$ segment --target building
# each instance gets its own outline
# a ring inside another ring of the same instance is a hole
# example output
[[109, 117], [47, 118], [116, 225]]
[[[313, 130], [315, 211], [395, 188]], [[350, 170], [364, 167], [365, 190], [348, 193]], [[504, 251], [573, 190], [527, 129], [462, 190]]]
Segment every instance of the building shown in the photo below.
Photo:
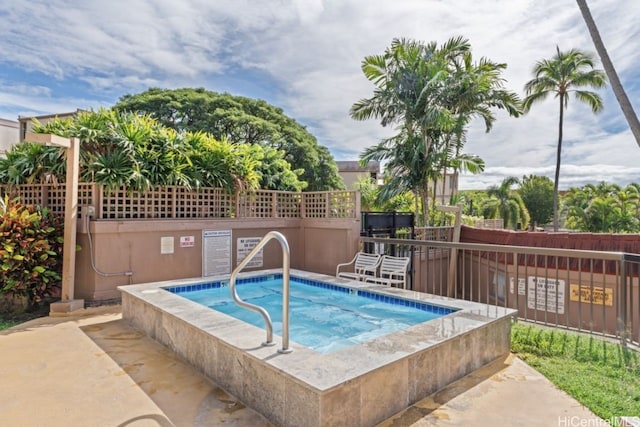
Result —
[[[340, 175], [343, 179], [345, 185], [348, 190], [355, 190], [355, 183], [362, 178], [369, 178], [375, 183], [381, 184], [383, 176], [380, 170], [380, 163], [376, 161], [371, 161], [363, 168], [358, 161], [336, 161]], [[458, 178], [459, 174], [457, 173], [448, 173], [437, 181], [435, 188], [435, 198], [438, 203], [444, 205], [448, 205], [451, 197], [457, 193], [458, 185]], [[429, 193], [433, 195], [434, 187], [433, 182], [429, 182]]]
[[19, 139], [19, 125], [17, 121], [14, 121], [0, 118], [0, 157], [5, 157], [6, 151], [10, 149], [14, 144], [18, 143]]
[[356, 182], [361, 179], [366, 178], [370, 179], [376, 184], [381, 177], [380, 163], [376, 161], [370, 161], [366, 166], [362, 167], [359, 161], [336, 161], [338, 168], [339, 175], [342, 177], [346, 188], [354, 191]]
[[18, 116], [19, 128], [19, 142], [23, 142], [27, 133], [32, 131], [33, 126], [33, 121], [36, 120], [41, 124], [44, 124], [49, 122], [56, 118], [61, 119], [71, 118], [76, 116], [80, 112], [84, 110], [78, 109], [72, 112], [35, 116]]
[[[458, 172], [454, 173], [448, 173], [439, 179], [436, 183], [435, 191], [436, 199], [440, 204], [444, 205], [448, 205], [452, 196], [457, 194], [458, 182]], [[434, 191], [432, 186], [429, 191]], [[433, 183], [429, 183], [431, 187]]]

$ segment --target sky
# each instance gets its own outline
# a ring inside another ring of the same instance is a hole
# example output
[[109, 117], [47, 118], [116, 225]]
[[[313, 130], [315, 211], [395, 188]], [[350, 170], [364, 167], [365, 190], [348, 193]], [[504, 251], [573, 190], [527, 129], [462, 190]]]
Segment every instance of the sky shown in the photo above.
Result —
[[[1, 0], [0, 5], [0, 118], [15, 120], [19, 117], [113, 106], [122, 95], [139, 93], [151, 87], [169, 88], [196, 87], [266, 100], [305, 126], [339, 160], [357, 160], [364, 149], [393, 134], [393, 129], [382, 127], [376, 120], [356, 121], [349, 117], [349, 108], [360, 99], [371, 97], [374, 85], [365, 78], [360, 67], [365, 56], [383, 53], [393, 39], [402, 37], [441, 44], [451, 37], [462, 36], [470, 40], [474, 58], [485, 57], [495, 62], [506, 63], [505, 87], [523, 96], [525, 83], [532, 78], [535, 61], [552, 57], [556, 51], [575, 48], [596, 54], [576, 2], [572, 0], [252, 0]], [[604, 181], [621, 185], [640, 181], [640, 149], [630, 131], [613, 93], [608, 89], [599, 90], [606, 108], [598, 115], [572, 98], [565, 115], [562, 162], [559, 184], [561, 189]], [[487, 167], [481, 175], [461, 176], [460, 189], [483, 189], [500, 183], [507, 176], [545, 175], [553, 179], [558, 135], [558, 104], [554, 97], [533, 107], [530, 113], [517, 119], [498, 111], [492, 131], [486, 134], [480, 119], [472, 122], [464, 151], [482, 157]], [[589, 0], [589, 6], [621, 80], [636, 111], [640, 113], [640, 49], [640, 7], [636, 0]]]

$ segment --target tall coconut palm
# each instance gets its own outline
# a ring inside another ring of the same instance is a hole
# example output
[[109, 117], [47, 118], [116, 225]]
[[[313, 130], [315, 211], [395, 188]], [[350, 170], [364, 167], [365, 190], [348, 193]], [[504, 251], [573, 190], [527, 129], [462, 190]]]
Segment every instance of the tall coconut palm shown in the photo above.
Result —
[[639, 146], [640, 146], [640, 122], [626, 93], [619, 78], [602, 40], [595, 22], [588, 6], [586, 0], [576, 0], [595, 47], [602, 62], [605, 71], [611, 84], [612, 89], [617, 99], [622, 111]]
[[558, 98], [559, 104], [559, 114], [558, 137], [554, 186], [553, 221], [554, 231], [558, 231], [558, 189], [560, 170], [563, 135], [563, 129], [564, 111], [567, 107], [570, 93], [574, 92], [576, 99], [589, 105], [595, 114], [603, 108], [602, 98], [597, 93], [581, 89], [587, 87], [600, 88], [606, 85], [606, 76], [603, 71], [594, 68], [594, 59], [590, 54], [574, 49], [564, 52], [557, 48], [556, 55], [550, 59], [544, 59], [537, 62], [533, 69], [534, 78], [525, 84], [526, 98], [522, 101], [525, 112], [529, 111], [533, 104], [543, 101], [551, 94]]

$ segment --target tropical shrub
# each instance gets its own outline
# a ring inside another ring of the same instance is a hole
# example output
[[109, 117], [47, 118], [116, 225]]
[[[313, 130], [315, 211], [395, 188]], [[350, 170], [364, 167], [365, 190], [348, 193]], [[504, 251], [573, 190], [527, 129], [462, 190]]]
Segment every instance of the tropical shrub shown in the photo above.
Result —
[[18, 199], [11, 199], [6, 195], [0, 204], [0, 267], [2, 278], [0, 282], [0, 296], [6, 296], [26, 297], [30, 307], [36, 306], [46, 297], [58, 296], [60, 291], [62, 267], [63, 235], [63, 226], [61, 218], [54, 215], [46, 208], [37, 208], [21, 204]]
[[[308, 184], [300, 180], [303, 170], [292, 170], [283, 151], [256, 144], [232, 143], [223, 138], [219, 140], [204, 132], [177, 131], [164, 126], [151, 117], [130, 113], [120, 113], [110, 110], [102, 110], [81, 112], [72, 119], [56, 119], [44, 124], [34, 123], [33, 132], [38, 133], [51, 133], [62, 136], [79, 138], [81, 147], [79, 170], [81, 181], [101, 183], [108, 191], [123, 187], [133, 191], [144, 191], [155, 186], [181, 186], [189, 188], [210, 187], [223, 188], [230, 193], [243, 190], [266, 189], [300, 191]], [[8, 150], [6, 159], [0, 159], [0, 183], [17, 184], [47, 182], [63, 182], [65, 178], [64, 150], [25, 142]]]

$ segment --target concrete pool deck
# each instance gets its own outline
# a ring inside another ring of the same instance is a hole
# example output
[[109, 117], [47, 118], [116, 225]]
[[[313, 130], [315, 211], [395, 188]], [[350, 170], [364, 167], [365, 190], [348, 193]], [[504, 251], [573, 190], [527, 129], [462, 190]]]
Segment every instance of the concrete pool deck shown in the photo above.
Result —
[[[120, 306], [105, 306], [82, 310], [68, 317], [47, 317], [33, 320], [0, 333], [0, 415], [0, 426], [120, 426], [124, 427], [169, 426], [271, 426], [269, 422], [215, 385], [172, 352], [123, 321]], [[497, 426], [556, 426], [592, 420], [590, 425], [601, 425], [598, 418], [519, 359], [510, 356], [497, 360], [450, 385], [381, 423], [381, 427], [490, 425]]]

